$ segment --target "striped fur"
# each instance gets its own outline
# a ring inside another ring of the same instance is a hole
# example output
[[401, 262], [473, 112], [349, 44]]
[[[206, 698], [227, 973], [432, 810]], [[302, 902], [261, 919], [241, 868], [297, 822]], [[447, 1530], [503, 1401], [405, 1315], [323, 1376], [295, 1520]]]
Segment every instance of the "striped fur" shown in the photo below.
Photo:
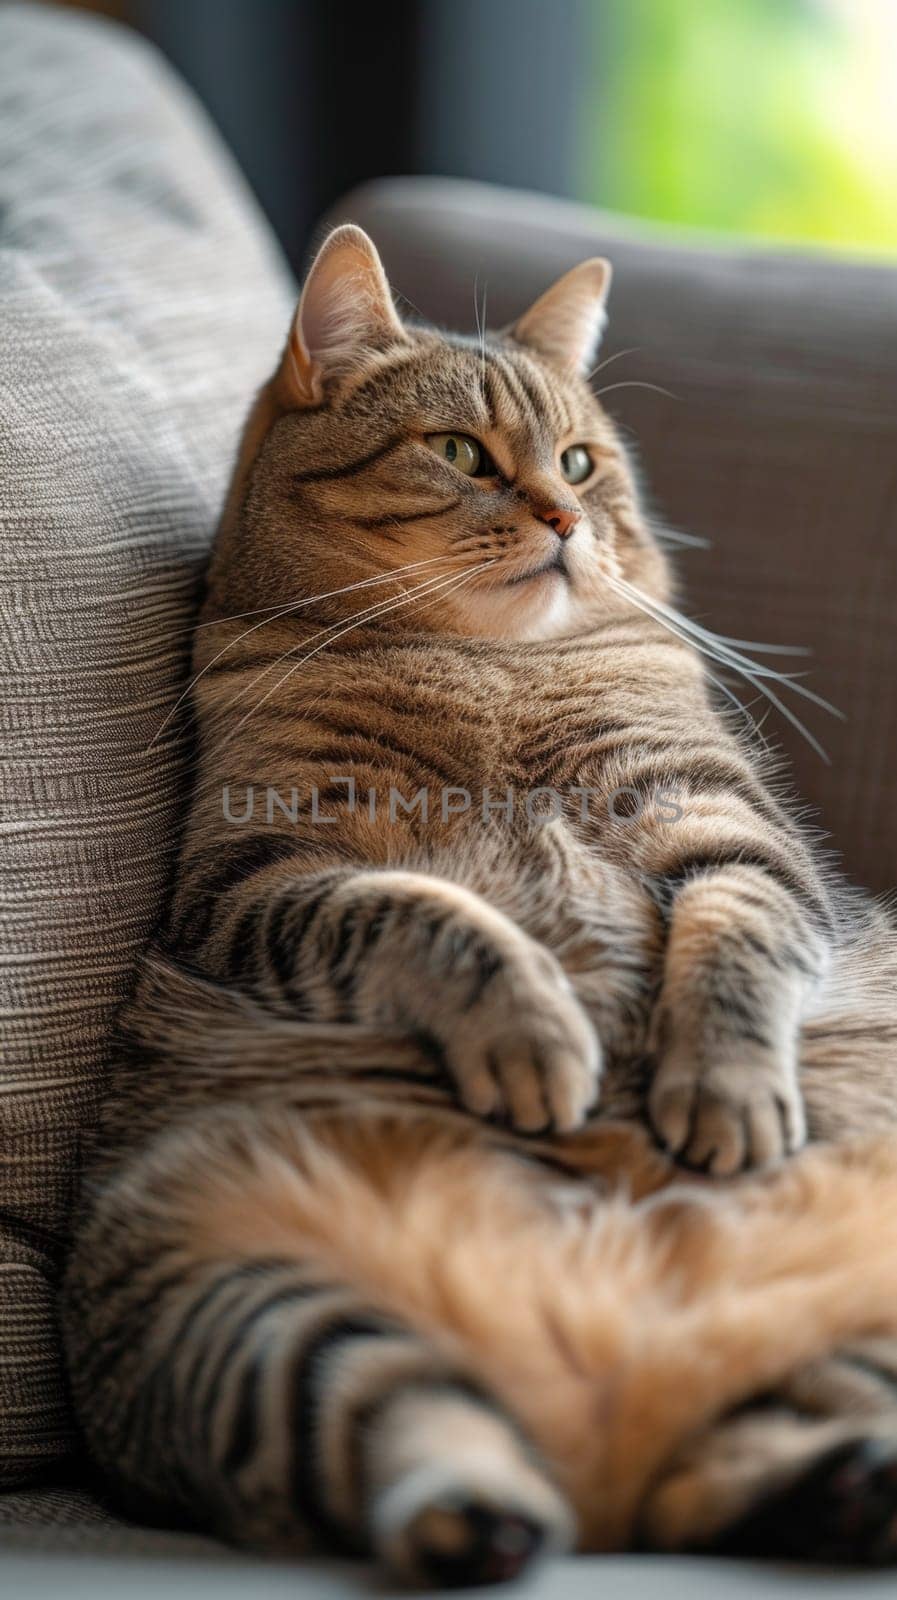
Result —
[[[508, 335], [472, 343], [399, 323], [371, 243], [351, 228], [331, 236], [311, 273], [281, 366], [252, 409], [219, 533], [195, 652], [196, 782], [166, 927], [122, 1024], [119, 1061], [69, 1277], [65, 1316], [75, 1399], [94, 1454], [134, 1505], [184, 1513], [261, 1548], [302, 1548], [312, 1538], [379, 1555], [408, 1579], [452, 1583], [512, 1576], [541, 1548], [703, 1545], [777, 1524], [763, 1498], [828, 1495], [846, 1449], [860, 1485], [883, 1468], [842, 1369], [857, 1340], [897, 1332], [897, 1146], [869, 1135], [893, 1116], [896, 938], [885, 916], [835, 884], [756, 753], [730, 727], [695, 649], [629, 604], [618, 578], [665, 603], [672, 577], [640, 508], [622, 447], [581, 374], [599, 322], [607, 272], [591, 265], [568, 276]], [[468, 478], [426, 442], [449, 429], [475, 437], [495, 469]], [[806, 1153], [790, 1168], [709, 1193], [708, 1180], [770, 1166], [802, 1145], [810, 1137], [856, 1141]], [[563, 481], [559, 456], [574, 442], [589, 448], [593, 472], [578, 489]], [[829, 1408], [817, 1426], [803, 1415], [811, 1373]], [[857, 1261], [856, 1239], [876, 1219], [869, 1264]], [[895, 1552], [877, 1525], [866, 1542], [880, 1560]], [[874, 1379], [890, 1397], [888, 1339]], [[897, 1450], [897, 1406], [882, 1448]]]

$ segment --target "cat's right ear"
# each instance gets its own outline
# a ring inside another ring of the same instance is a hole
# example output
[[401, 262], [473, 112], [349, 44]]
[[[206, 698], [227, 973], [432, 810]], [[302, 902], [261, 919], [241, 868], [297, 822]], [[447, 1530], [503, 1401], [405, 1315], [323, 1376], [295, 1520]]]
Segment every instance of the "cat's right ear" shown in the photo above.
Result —
[[340, 379], [358, 368], [370, 352], [396, 341], [407, 342], [408, 337], [396, 311], [381, 260], [371, 239], [356, 225], [344, 225], [333, 230], [319, 250], [304, 285], [278, 375], [279, 396], [288, 408], [312, 407], [322, 403], [328, 382]]
[[508, 332], [516, 342], [533, 349], [545, 359], [562, 370], [571, 370], [585, 376], [588, 372], [598, 348], [606, 320], [605, 305], [612, 277], [611, 264], [603, 258], [596, 257], [584, 261], [567, 272], [546, 291], [539, 298]]

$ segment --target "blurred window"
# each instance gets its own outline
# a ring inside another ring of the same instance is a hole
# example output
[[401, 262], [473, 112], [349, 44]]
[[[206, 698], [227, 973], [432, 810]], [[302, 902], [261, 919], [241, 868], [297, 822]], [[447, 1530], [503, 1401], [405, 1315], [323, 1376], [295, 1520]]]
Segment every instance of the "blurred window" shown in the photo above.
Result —
[[577, 190], [581, 199], [640, 216], [783, 241], [811, 241], [864, 252], [897, 255], [897, 0], [597, 0], [586, 7], [590, 90], [582, 97]]

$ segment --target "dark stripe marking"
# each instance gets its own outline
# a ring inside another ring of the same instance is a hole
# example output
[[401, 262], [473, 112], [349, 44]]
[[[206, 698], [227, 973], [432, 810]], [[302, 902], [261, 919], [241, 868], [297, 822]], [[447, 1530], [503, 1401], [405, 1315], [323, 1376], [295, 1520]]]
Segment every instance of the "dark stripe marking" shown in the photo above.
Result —
[[302, 852], [302, 844], [273, 831], [265, 834], [255, 833], [241, 837], [231, 845], [218, 846], [188, 864], [184, 875], [188, 894], [194, 897], [175, 928], [176, 943], [192, 951], [204, 943], [211, 932], [220, 898], [262, 870], [290, 859], [298, 860]]
[[654, 875], [662, 888], [672, 896], [690, 880], [730, 868], [756, 868], [783, 887], [802, 905], [815, 922], [828, 929], [831, 923], [824, 903], [804, 881], [784, 863], [772, 855], [755, 848], [748, 849], [734, 845], [730, 847], [721, 846], [717, 851], [694, 852], [682, 858], [672, 867]]
[[[462, 497], [458, 496], [435, 509], [412, 513], [387, 514], [382, 516], [354, 518], [355, 524], [367, 530], [376, 530], [388, 525], [402, 526], [436, 518], [446, 515], [460, 506]], [[396, 582], [402, 581], [397, 577]]]
[[292, 483], [297, 486], [315, 482], [335, 480], [356, 475], [362, 472], [396, 450], [402, 444], [406, 442], [406, 436], [402, 434], [394, 436], [385, 443], [366, 455], [344, 465], [315, 469], [292, 475]]
[[315, 1447], [318, 1412], [327, 1405], [326, 1385], [329, 1365], [340, 1348], [356, 1340], [413, 1338], [410, 1332], [384, 1315], [351, 1314], [343, 1309], [300, 1346], [288, 1409], [295, 1445], [292, 1459], [293, 1501], [301, 1506], [309, 1522], [340, 1542], [345, 1542], [347, 1530], [333, 1516], [326, 1499], [326, 1487]]

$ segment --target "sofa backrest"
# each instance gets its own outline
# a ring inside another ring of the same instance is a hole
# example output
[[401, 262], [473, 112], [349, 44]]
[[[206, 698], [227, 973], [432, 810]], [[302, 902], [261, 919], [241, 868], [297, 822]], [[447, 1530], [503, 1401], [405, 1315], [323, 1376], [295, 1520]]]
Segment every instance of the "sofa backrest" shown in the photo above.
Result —
[[238, 430], [254, 389], [271, 368], [287, 327], [292, 288], [244, 186], [205, 121], [155, 52], [124, 30], [50, 7], [0, 7], [0, 643], [3, 816], [0, 826], [0, 1018], [0, 1484], [20, 1480], [64, 1450], [70, 1439], [54, 1313], [56, 1279], [71, 1218], [79, 1152], [102, 1086], [112, 1016], [130, 982], [135, 957], [158, 911], [176, 842], [186, 783], [183, 726], [173, 722], [155, 737], [185, 680], [198, 575], [213, 532]]

